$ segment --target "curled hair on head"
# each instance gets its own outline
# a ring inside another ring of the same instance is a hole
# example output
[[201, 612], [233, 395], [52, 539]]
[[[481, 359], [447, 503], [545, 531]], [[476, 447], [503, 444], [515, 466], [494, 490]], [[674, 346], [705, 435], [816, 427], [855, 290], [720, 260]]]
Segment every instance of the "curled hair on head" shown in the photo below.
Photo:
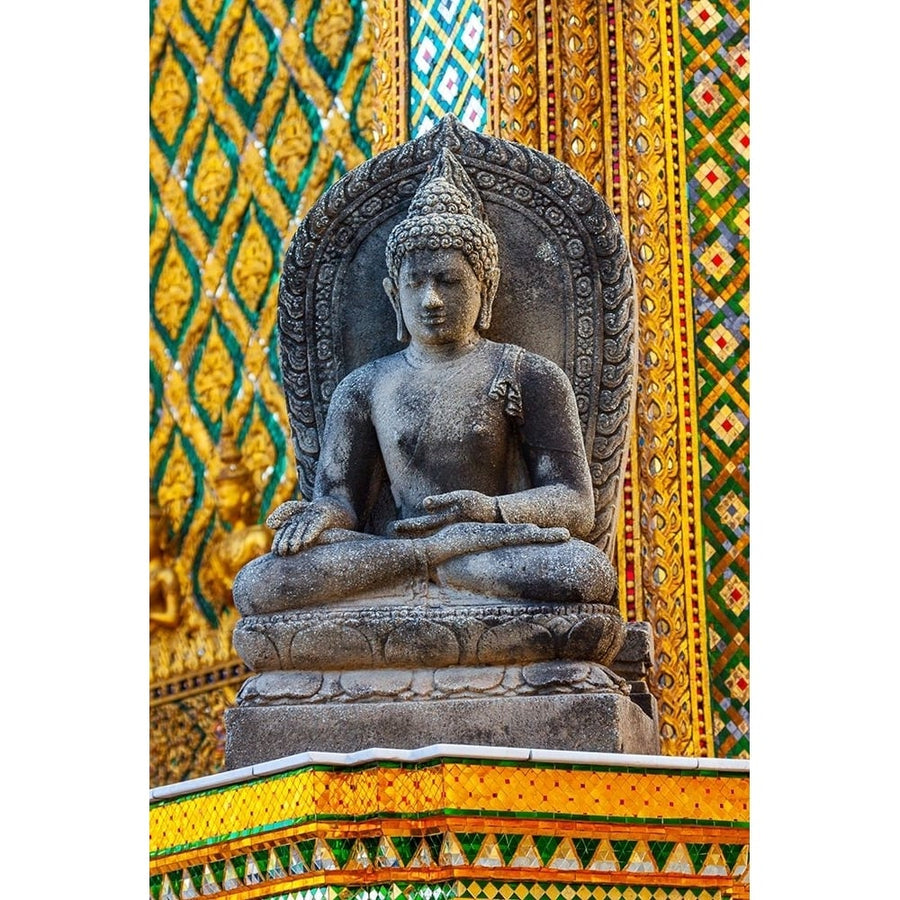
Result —
[[386, 261], [390, 278], [397, 284], [403, 259], [412, 250], [456, 249], [463, 253], [487, 293], [482, 302], [487, 311], [479, 319], [479, 329], [487, 328], [490, 320], [490, 307], [496, 292], [499, 252], [495, 234], [486, 221], [482, 199], [459, 162], [448, 149], [443, 149], [423, 180], [412, 200], [406, 218], [392, 230], [386, 246]]

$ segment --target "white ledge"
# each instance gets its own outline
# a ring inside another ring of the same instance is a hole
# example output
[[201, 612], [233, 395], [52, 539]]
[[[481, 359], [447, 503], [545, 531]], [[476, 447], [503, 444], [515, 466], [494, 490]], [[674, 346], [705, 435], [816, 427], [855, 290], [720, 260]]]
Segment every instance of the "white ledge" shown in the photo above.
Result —
[[439, 758], [455, 758], [533, 762], [567, 765], [581, 765], [670, 770], [699, 770], [713, 772], [750, 772], [750, 760], [607, 753], [580, 751], [552, 750], [452, 744], [437, 744], [412, 750], [384, 748], [373, 748], [346, 754], [310, 751], [224, 772], [150, 789], [150, 802], [176, 798], [204, 790], [236, 784], [256, 778], [285, 772], [313, 765], [320, 765], [352, 767], [380, 761], [414, 763]]

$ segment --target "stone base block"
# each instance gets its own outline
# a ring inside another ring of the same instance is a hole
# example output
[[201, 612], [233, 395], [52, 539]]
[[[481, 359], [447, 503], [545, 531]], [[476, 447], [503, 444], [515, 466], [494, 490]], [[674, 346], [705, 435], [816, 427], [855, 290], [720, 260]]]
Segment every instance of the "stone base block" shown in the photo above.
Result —
[[656, 724], [638, 705], [619, 693], [609, 693], [502, 697], [350, 704], [342, 703], [237, 708], [226, 711], [226, 765], [229, 770], [307, 751], [352, 752], [374, 747], [409, 749], [444, 743], [641, 754], [659, 754], [660, 747]]

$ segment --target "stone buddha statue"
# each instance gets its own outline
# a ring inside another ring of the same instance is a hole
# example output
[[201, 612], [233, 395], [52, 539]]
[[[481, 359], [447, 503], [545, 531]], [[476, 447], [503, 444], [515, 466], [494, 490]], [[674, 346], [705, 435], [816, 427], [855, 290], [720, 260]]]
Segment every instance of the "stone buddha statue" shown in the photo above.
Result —
[[616, 605], [616, 576], [610, 561], [634, 399], [634, 277], [622, 232], [602, 198], [571, 169], [537, 151], [470, 131], [448, 116], [430, 133], [366, 162], [330, 188], [302, 221], [285, 257], [279, 296], [281, 363], [302, 498], [282, 504], [266, 520], [274, 535], [270, 551], [245, 565], [234, 579], [233, 598], [241, 617], [233, 632], [234, 646], [253, 674], [226, 715], [226, 763], [231, 768], [310, 749], [339, 751], [449, 743], [654, 752], [659, 748], [651, 699], [632, 701], [630, 683], [610, 668], [619, 653], [644, 663]]
[[[242, 615], [257, 615], [370, 596], [387, 591], [411, 598], [432, 584], [482, 597], [608, 604], [615, 588], [615, 575], [606, 554], [584, 540], [595, 522], [591, 479], [572, 386], [563, 371], [551, 361], [512, 344], [494, 342], [481, 336], [488, 329], [499, 276], [497, 239], [483, 216], [481, 200], [464, 170], [449, 150], [444, 149], [415, 194], [406, 218], [392, 230], [387, 245], [384, 287], [396, 315], [398, 339], [408, 344], [403, 350], [358, 368], [337, 385], [328, 410], [314, 492], [310, 503], [289, 502], [275, 511], [267, 523], [277, 529], [271, 553], [243, 568], [234, 586], [234, 600]], [[383, 471], [395, 506], [379, 519], [368, 506], [374, 473]]]

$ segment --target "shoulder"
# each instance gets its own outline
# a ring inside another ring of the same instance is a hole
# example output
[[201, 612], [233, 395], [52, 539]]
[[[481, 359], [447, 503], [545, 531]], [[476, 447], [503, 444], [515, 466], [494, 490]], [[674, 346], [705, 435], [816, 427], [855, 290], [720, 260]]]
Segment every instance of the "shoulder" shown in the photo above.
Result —
[[336, 387], [329, 402], [329, 409], [342, 407], [351, 404], [367, 403], [372, 391], [372, 387], [376, 380], [376, 374], [374, 364], [370, 363], [356, 369], [345, 376]]
[[539, 354], [523, 350], [518, 365], [518, 381], [521, 388], [522, 401], [526, 420], [533, 420], [536, 414], [541, 420], [562, 416], [564, 418], [575, 416], [576, 402], [572, 385], [567, 375], [555, 362]]
[[519, 363], [519, 371], [523, 384], [534, 382], [545, 386], [558, 385], [564, 388], [571, 389], [571, 385], [564, 371], [553, 361], [541, 355], [518, 347], [521, 352]]
[[399, 370], [403, 364], [402, 353], [397, 353], [386, 357], [375, 359], [352, 371], [340, 381], [332, 396], [330, 403], [364, 402], [368, 403], [378, 385], [387, 377]]

